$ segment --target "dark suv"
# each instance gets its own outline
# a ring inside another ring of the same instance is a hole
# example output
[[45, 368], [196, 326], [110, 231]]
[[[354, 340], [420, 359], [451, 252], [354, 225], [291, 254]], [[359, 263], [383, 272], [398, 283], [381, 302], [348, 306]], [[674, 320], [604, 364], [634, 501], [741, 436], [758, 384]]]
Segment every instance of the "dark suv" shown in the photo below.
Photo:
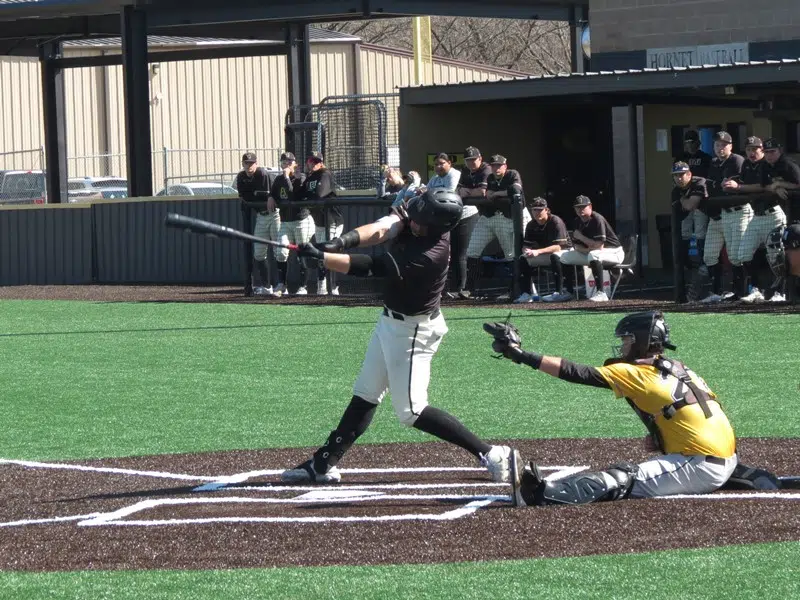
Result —
[[0, 172], [0, 204], [46, 204], [47, 198], [44, 171], [5, 170]]

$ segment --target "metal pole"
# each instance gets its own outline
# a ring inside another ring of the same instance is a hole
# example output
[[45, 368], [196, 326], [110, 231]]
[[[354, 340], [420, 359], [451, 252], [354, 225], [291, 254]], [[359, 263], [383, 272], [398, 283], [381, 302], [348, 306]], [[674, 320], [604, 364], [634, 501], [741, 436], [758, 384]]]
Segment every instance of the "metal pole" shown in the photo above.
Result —
[[61, 42], [49, 42], [41, 45], [40, 54], [41, 72], [43, 96], [43, 110], [46, 153], [42, 167], [46, 173], [46, 191], [48, 203], [60, 203], [66, 201], [67, 183], [67, 159], [64, 72], [54, 61], [61, 55]]
[[162, 147], [163, 152], [163, 156], [164, 186], [165, 191], [168, 186], [169, 177], [168, 176], [169, 163], [168, 158], [169, 148], [165, 147]]

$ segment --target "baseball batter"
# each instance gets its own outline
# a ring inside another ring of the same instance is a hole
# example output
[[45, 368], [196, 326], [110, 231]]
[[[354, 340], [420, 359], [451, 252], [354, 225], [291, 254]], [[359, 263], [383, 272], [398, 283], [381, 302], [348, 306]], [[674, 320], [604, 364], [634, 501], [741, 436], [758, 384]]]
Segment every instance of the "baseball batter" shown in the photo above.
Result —
[[[392, 214], [323, 244], [301, 246], [298, 251], [301, 255], [321, 260], [331, 270], [358, 276], [374, 276], [385, 278], [384, 305], [371, 339], [349, 404], [336, 428], [311, 459], [282, 474], [283, 481], [338, 482], [342, 478], [337, 465], [345, 453], [368, 427], [378, 406], [389, 391], [394, 412], [403, 425], [413, 427], [465, 449], [480, 459], [495, 481], [509, 481], [511, 448], [504, 446], [492, 446], [482, 441], [453, 416], [428, 404], [428, 388], [432, 361], [448, 329], [440, 309], [441, 295], [446, 283], [449, 260], [450, 232], [460, 220], [463, 206], [459, 195], [443, 189], [433, 189], [411, 199], [407, 209], [397, 207]], [[375, 258], [366, 254], [343, 254], [343, 250], [377, 245], [392, 240], [392, 245], [388, 252]]]
[[631, 314], [619, 321], [614, 334], [622, 341], [617, 351], [619, 358], [610, 359], [601, 367], [583, 365], [561, 358], [523, 351], [519, 334], [514, 328], [502, 323], [486, 324], [484, 328], [494, 336], [493, 349], [516, 363], [521, 363], [568, 382], [609, 389], [619, 398], [624, 397], [648, 429], [650, 441], [663, 455], [639, 464], [618, 463], [603, 471], [583, 472], [553, 481], [543, 479], [534, 462], [524, 469], [517, 453], [513, 453], [512, 482], [515, 505], [580, 504], [599, 501], [690, 494], [710, 493], [726, 483], [737, 465], [736, 442], [733, 430], [716, 396], [702, 379], [681, 362], [663, 355], [665, 349], [676, 349], [670, 341], [669, 328], [661, 312], [651, 311]]

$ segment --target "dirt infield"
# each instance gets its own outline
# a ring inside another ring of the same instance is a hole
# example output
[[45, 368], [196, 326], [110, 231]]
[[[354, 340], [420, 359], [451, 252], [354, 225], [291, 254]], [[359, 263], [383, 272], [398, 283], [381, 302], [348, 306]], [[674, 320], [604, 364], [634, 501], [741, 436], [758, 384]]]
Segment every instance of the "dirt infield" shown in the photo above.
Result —
[[[166, 302], [199, 303], [268, 304], [354, 306], [376, 306], [381, 303], [380, 296], [373, 294], [344, 294], [340, 296], [285, 296], [281, 298], [245, 297], [240, 286], [122, 286], [102, 285], [66, 286], [14, 286], [0, 287], [0, 299], [32, 299], [73, 300], [103, 302]], [[721, 303], [712, 305], [697, 303], [677, 304], [672, 301], [670, 290], [660, 290], [638, 292], [635, 297], [621, 296], [608, 303], [595, 303], [584, 299], [563, 303], [546, 303], [514, 304], [491, 297], [452, 300], [443, 298], [443, 306], [500, 308], [507, 309], [512, 306], [515, 310], [572, 310], [606, 312], [619, 312], [656, 309], [672, 312], [727, 313], [800, 313], [800, 304], [774, 303], [748, 304], [740, 302]]]
[[[293, 449], [154, 456], [54, 464], [19, 461], [0, 461], [0, 570], [177, 569], [326, 565], [354, 565], [514, 559], [644, 551], [800, 539], [800, 494], [795, 488], [769, 494], [754, 492], [719, 492], [703, 498], [624, 501], [576, 507], [511, 508], [508, 484], [497, 484], [460, 449], [441, 443], [356, 446], [346, 457], [342, 484], [326, 486], [281, 485], [277, 471], [307, 458], [309, 449]], [[550, 473], [568, 468], [601, 467], [619, 460], [641, 460], [647, 456], [639, 440], [563, 439], [512, 441], [526, 457], [534, 457]], [[781, 475], [800, 475], [800, 440], [746, 439], [739, 442], [742, 461], [769, 468]]]

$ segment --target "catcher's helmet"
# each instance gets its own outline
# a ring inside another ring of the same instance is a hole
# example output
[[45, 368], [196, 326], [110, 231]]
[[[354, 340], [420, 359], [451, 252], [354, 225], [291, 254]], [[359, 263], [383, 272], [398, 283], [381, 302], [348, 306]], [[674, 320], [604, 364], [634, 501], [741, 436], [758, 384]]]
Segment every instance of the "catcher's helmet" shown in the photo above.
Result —
[[766, 242], [767, 259], [771, 268], [776, 278], [783, 278], [786, 274], [786, 260], [785, 249], [783, 241], [783, 235], [785, 230], [785, 226], [779, 226], [772, 230], [768, 236]]
[[[623, 338], [627, 336], [633, 336], [633, 341], [628, 352], [622, 357], [626, 360], [633, 360], [646, 357], [651, 354], [662, 352], [665, 348], [675, 350], [675, 346], [669, 342], [669, 328], [664, 319], [663, 313], [659, 311], [648, 311], [628, 315], [619, 322], [614, 333], [616, 337]], [[617, 354], [621, 355], [622, 346], [617, 346], [615, 350]]]
[[463, 206], [461, 198], [455, 193], [443, 188], [434, 188], [408, 201], [407, 210], [409, 218], [418, 224], [428, 226], [430, 234], [440, 235], [453, 229], [458, 223], [461, 217]]

